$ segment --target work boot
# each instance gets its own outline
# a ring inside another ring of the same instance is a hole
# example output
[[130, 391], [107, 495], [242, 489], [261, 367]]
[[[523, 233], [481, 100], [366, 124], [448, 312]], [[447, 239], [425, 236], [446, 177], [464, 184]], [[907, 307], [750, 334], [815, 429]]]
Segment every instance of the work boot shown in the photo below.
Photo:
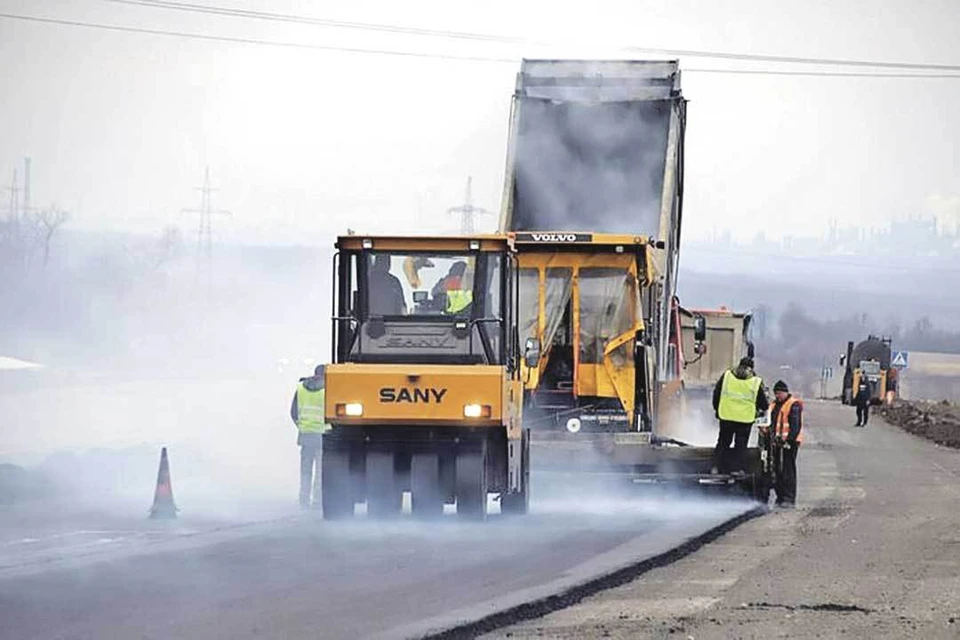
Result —
[[861, 425], [860, 421], [859, 423], [858, 421], [855, 425], [855, 427], [860, 427]]

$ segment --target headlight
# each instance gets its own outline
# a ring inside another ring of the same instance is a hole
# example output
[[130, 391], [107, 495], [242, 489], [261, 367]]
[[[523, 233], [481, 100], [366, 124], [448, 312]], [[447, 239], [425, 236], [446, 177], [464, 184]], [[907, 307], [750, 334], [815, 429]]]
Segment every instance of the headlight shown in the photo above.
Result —
[[491, 408], [489, 405], [469, 404], [464, 406], [464, 417], [469, 418], [489, 418], [491, 415]]
[[359, 417], [363, 415], [363, 407], [361, 403], [348, 403], [344, 404], [336, 404], [336, 412], [338, 416]]
[[571, 433], [578, 433], [581, 429], [581, 422], [579, 418], [570, 418], [566, 424], [566, 429]]

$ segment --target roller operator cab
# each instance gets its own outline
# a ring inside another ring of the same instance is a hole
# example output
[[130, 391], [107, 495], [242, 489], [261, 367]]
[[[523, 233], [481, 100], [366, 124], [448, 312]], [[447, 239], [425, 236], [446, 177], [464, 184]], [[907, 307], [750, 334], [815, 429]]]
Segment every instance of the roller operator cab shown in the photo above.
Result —
[[349, 236], [338, 238], [335, 271], [332, 363], [326, 370], [326, 417], [332, 428], [323, 437], [322, 496], [325, 519], [352, 516], [356, 503], [366, 503], [368, 516], [381, 517], [399, 514], [404, 492], [409, 492], [414, 516], [441, 516], [445, 504], [455, 505], [459, 516], [482, 519], [487, 515], [488, 494], [497, 494], [503, 512], [525, 513], [528, 505], [528, 441], [521, 426], [522, 388], [516, 307], [519, 291], [515, 255], [506, 236], [450, 237], [390, 237]]

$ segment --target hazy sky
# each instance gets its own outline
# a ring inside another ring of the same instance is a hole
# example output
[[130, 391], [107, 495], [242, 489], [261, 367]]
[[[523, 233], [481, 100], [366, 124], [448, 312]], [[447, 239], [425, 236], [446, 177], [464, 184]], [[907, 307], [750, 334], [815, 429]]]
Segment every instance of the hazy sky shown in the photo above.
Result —
[[[356, 0], [350, 3], [200, 0], [195, 3], [353, 21], [509, 36], [534, 42], [511, 44], [293, 24], [158, 9], [99, 0], [0, 0], [0, 12], [108, 24], [295, 43], [502, 58], [509, 61], [443, 60], [206, 41], [0, 19], [0, 184], [7, 185], [26, 155], [32, 156], [34, 204], [57, 203], [73, 212], [73, 227], [157, 231], [167, 224], [194, 225], [179, 209], [196, 205], [205, 165], [210, 166], [217, 204], [235, 215], [218, 223], [219, 238], [326, 244], [343, 229], [408, 232], [453, 229], [456, 221], [443, 212], [462, 199], [466, 175], [473, 175], [475, 204], [499, 209], [511, 91], [521, 57], [652, 57], [617, 47], [630, 46], [960, 65], [960, 4], [953, 0], [850, 2], [685, 1], [560, 3], [491, 1], [470, 3]], [[954, 208], [960, 191], [960, 79], [893, 79], [761, 76], [702, 73], [693, 69], [744, 68], [817, 71], [818, 67], [729, 61], [682, 56], [684, 93], [689, 99], [685, 235], [690, 238], [729, 228], [740, 236], [820, 233], [832, 217], [844, 223], [880, 226], [892, 218]], [[492, 229], [494, 217], [480, 222]]]

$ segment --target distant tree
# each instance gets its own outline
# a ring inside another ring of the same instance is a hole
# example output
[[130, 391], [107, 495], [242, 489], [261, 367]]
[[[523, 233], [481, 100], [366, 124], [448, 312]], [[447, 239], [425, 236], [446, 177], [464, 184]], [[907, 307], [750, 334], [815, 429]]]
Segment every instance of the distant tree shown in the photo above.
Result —
[[40, 210], [33, 214], [32, 219], [35, 229], [35, 234], [43, 252], [43, 265], [45, 269], [49, 261], [51, 244], [53, 237], [59, 228], [68, 221], [69, 215], [67, 212], [55, 207]]

